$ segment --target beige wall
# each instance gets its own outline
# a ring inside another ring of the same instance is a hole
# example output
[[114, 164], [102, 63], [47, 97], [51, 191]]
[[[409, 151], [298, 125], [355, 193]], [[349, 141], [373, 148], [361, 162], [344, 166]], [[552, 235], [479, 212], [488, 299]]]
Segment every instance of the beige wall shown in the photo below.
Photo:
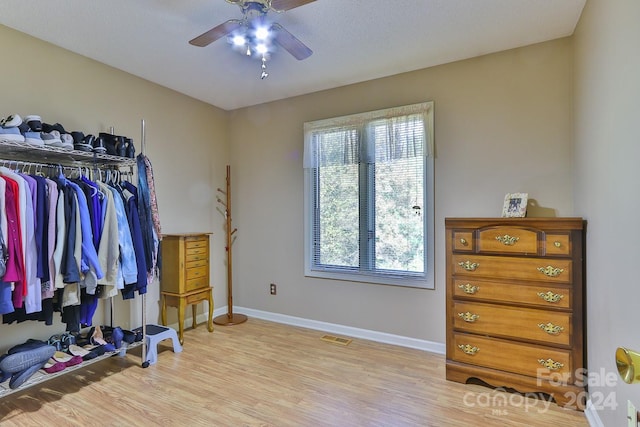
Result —
[[[227, 113], [221, 110], [133, 76], [0, 26], [0, 38], [3, 42], [3, 56], [9, 61], [0, 68], [0, 117], [15, 113], [22, 115], [40, 114], [46, 122], [63, 124], [67, 130], [81, 130], [89, 134], [107, 130], [113, 125], [116, 133], [133, 137], [138, 151], [140, 147], [141, 119], [146, 120], [147, 140], [146, 152], [153, 165], [163, 232], [198, 231], [213, 231], [212, 258], [212, 275], [214, 283], [222, 284], [226, 282], [222, 220], [215, 210], [214, 189], [224, 186], [225, 166], [228, 161], [228, 145], [226, 127]], [[29, 337], [44, 338], [64, 330], [56, 313], [56, 324], [50, 328], [35, 322], [0, 326], [0, 351]], [[134, 327], [141, 325], [141, 297], [132, 302], [121, 303], [121, 297], [117, 297], [115, 324]], [[159, 323], [158, 310], [159, 291], [157, 283], [150, 289], [147, 299], [148, 322]], [[225, 301], [225, 286], [217, 286], [214, 297], [219, 301]], [[169, 322], [177, 322], [175, 310], [169, 309]], [[105, 324], [109, 321], [98, 314], [94, 324]]]
[[[262, 105], [232, 112], [230, 122], [231, 160], [234, 177], [234, 221], [239, 231], [234, 250], [234, 302], [239, 306], [394, 334], [440, 343], [445, 342], [444, 241], [443, 236], [444, 218], [450, 216], [500, 216], [505, 193], [528, 192], [538, 205], [531, 215], [572, 216], [572, 43], [569, 38], [551, 42]], [[308, 278], [303, 277], [303, 173], [301, 156], [303, 145], [303, 122], [418, 102], [435, 101], [435, 160], [436, 290], [427, 290]], [[278, 284], [278, 295], [270, 297], [267, 286], [272, 282]]]
[[606, 397], [620, 406], [615, 412], [606, 402], [599, 409], [599, 415], [605, 426], [625, 426], [627, 399], [632, 401], [640, 409], [640, 385], [627, 385], [617, 378], [614, 354], [617, 347], [622, 346], [640, 351], [640, 335], [637, 316], [640, 299], [640, 289], [636, 267], [640, 256], [638, 247], [640, 200], [637, 184], [640, 180], [638, 161], [640, 154], [638, 119], [640, 115], [640, 58], [638, 47], [640, 36], [640, 2], [625, 0], [588, 0], [575, 35], [575, 129], [576, 151], [575, 195], [576, 213], [584, 216], [588, 221], [587, 245], [588, 251], [587, 273], [588, 319], [588, 365], [591, 372], [613, 373], [613, 384], [604, 384], [601, 377], [596, 377], [590, 388], [593, 403]]

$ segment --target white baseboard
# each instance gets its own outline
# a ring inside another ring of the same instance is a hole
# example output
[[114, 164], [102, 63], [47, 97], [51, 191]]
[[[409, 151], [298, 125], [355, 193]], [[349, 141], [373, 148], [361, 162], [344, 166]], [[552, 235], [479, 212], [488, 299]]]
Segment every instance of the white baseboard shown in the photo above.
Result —
[[584, 413], [585, 416], [590, 426], [591, 427], [605, 427], [601, 420], [595, 408], [590, 399], [588, 399], [586, 403], [586, 407]]
[[[370, 330], [313, 320], [281, 314], [241, 307], [234, 307], [234, 312], [244, 314], [250, 317], [296, 326], [337, 334], [354, 338], [360, 338], [378, 342], [412, 348], [439, 354], [445, 354], [445, 344], [423, 340]], [[227, 311], [227, 306], [214, 309], [214, 316], [225, 314]], [[201, 321], [206, 321], [206, 314], [204, 314]]]

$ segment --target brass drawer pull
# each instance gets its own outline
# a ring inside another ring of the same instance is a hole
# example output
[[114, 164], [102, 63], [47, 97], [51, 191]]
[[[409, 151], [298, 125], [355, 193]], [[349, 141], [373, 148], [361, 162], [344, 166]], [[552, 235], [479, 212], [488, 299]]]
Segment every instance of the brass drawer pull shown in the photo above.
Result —
[[462, 245], [466, 246], [467, 244], [467, 240], [464, 238], [460, 238], [459, 241]]
[[558, 335], [562, 332], [564, 331], [564, 327], [556, 325], [550, 322], [546, 323], [547, 324], [542, 323], [538, 324], [538, 327], [543, 331], [550, 335]]
[[459, 313], [458, 314], [459, 317], [466, 322], [471, 323], [473, 323], [478, 320], [480, 316], [476, 314], [474, 314], [470, 312], [466, 312], [462, 313], [463, 312]]
[[469, 284], [471, 283], [465, 283], [467, 284], [462, 284], [458, 285], [458, 288], [462, 290], [464, 293], [473, 295], [479, 291], [479, 286], [473, 285]]
[[565, 366], [564, 365], [563, 363], [555, 361], [553, 359], [547, 358], [549, 359], [538, 359], [538, 363], [540, 364], [544, 367], [550, 370], [555, 371], [560, 369]]
[[496, 240], [502, 243], [507, 246], [513, 246], [519, 239], [519, 237], [511, 236], [507, 234], [503, 235], [505, 236], [496, 236]]
[[464, 269], [468, 271], [475, 271], [478, 266], [479, 268], [479, 263], [477, 263], [469, 261], [465, 261], [463, 262], [459, 262], [458, 265], [460, 266]]
[[550, 266], [544, 267], [538, 267], [537, 270], [547, 276], [552, 277], [556, 277], [560, 275], [560, 274], [564, 272], [564, 269], [560, 268], [556, 268], [549, 265]]
[[537, 295], [545, 301], [548, 302], [552, 303], [556, 303], [561, 300], [565, 296], [562, 294], [557, 294], [550, 291], [545, 292], [538, 292]]
[[475, 355], [480, 349], [477, 347], [473, 346], [469, 344], [461, 344], [457, 346], [460, 349], [466, 354], [471, 355]]
[[556, 242], [555, 240], [554, 245], [556, 248], [560, 248], [561, 246], [561, 242], [557, 241]]

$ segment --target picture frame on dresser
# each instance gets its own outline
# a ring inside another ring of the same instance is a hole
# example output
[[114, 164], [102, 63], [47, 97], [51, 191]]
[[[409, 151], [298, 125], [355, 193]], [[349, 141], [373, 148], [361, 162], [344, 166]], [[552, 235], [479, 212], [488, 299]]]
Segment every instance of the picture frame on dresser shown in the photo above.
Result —
[[526, 216], [526, 211], [528, 199], [528, 193], [507, 193], [505, 196], [502, 212], [502, 217], [518, 217], [522, 218]]

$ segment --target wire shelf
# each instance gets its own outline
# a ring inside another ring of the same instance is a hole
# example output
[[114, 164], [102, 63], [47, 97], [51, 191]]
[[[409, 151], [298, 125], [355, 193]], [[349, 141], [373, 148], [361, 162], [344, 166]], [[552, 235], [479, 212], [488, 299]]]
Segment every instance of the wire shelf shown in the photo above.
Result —
[[20, 162], [25, 162], [35, 164], [45, 164], [54, 165], [58, 164], [68, 166], [85, 166], [90, 165], [115, 166], [124, 167], [128, 166], [133, 167], [136, 163], [136, 159], [104, 154], [74, 150], [68, 150], [57, 147], [42, 146], [34, 145], [23, 142], [19, 142], [0, 139], [0, 157], [6, 160]]
[[124, 357], [127, 351], [142, 345], [142, 341], [129, 344], [123, 344], [123, 347], [115, 351], [109, 352], [90, 360], [84, 361], [82, 363], [68, 367], [61, 371], [49, 374], [42, 369], [39, 370], [35, 373], [19, 387], [15, 389], [11, 389], [9, 386], [9, 379], [0, 384], [0, 399], [17, 392], [20, 392], [24, 390], [60, 376], [68, 374], [76, 370], [81, 369], [110, 357], [118, 355]]

